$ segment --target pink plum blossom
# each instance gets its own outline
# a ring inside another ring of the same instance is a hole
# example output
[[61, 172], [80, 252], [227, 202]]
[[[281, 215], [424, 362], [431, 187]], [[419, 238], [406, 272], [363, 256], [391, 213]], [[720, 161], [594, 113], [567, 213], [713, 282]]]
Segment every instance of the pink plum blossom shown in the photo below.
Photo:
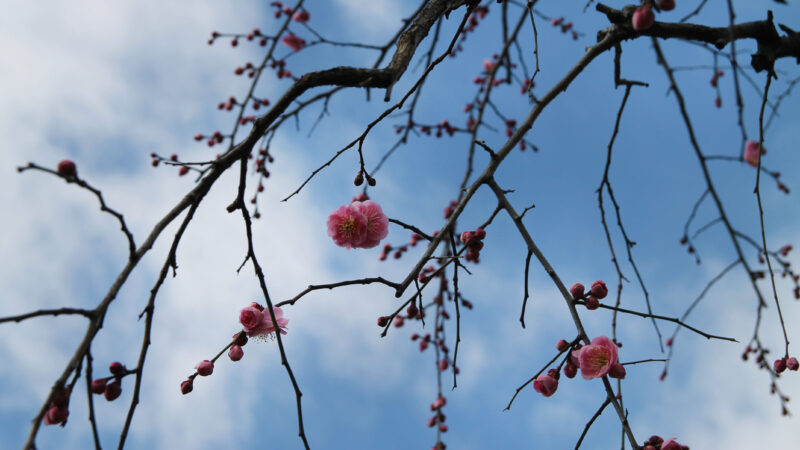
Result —
[[253, 306], [249, 306], [241, 310], [239, 320], [244, 327], [245, 331], [249, 333], [249, 331], [258, 327], [262, 320], [263, 315], [261, 310]]
[[558, 385], [558, 380], [556, 379], [548, 373], [539, 376], [534, 380], [533, 384], [534, 390], [542, 394], [543, 396], [548, 397], [552, 396], [556, 392]]
[[355, 248], [359, 248], [363, 242], [367, 239], [367, 230], [368, 220], [364, 213], [361, 212], [361, 207], [353, 206], [363, 202], [353, 202], [353, 204], [341, 206], [330, 215], [327, 221], [327, 232], [337, 245], [348, 249]]
[[593, 339], [590, 345], [582, 347], [578, 358], [582, 377], [587, 380], [590, 379], [602, 377], [608, 374], [612, 366], [617, 363], [618, 355], [618, 348], [610, 339], [604, 336], [600, 336]]
[[496, 63], [489, 59], [484, 59], [483, 63], [482, 64], [483, 68], [486, 73], [490, 73], [494, 68]]
[[379, 204], [371, 200], [361, 201], [354, 202], [350, 205], [366, 217], [366, 235], [363, 241], [358, 247], [361, 248], [372, 248], [378, 245], [388, 234], [388, 218], [383, 212]]
[[292, 33], [289, 33], [281, 39], [282, 43], [294, 51], [298, 51], [302, 49], [306, 44], [305, 40], [297, 36]]
[[[750, 166], [754, 167], [758, 167], [759, 157], [759, 144], [754, 141], [748, 141], [745, 149], [743, 158]], [[761, 148], [760, 154], [765, 154], [767, 150]]]
[[[239, 319], [243, 326], [248, 337], [263, 336], [269, 336], [275, 332], [275, 327], [267, 309], [261, 310], [257, 307], [251, 305], [241, 310]], [[285, 329], [288, 324], [289, 320], [284, 318], [282, 311], [279, 307], [273, 307], [274, 314], [281, 334], [287, 334]]]

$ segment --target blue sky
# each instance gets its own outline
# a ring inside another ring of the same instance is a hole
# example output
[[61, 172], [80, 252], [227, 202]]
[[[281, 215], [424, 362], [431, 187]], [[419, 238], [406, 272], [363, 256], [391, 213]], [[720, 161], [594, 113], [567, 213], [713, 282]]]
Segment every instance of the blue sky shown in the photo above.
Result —
[[[109, 203], [124, 213], [138, 241], [193, 184], [170, 167], [151, 168], [149, 153], [178, 154], [185, 160], [207, 160], [215, 151], [190, 139], [196, 133], [230, 129], [233, 117], [214, 108], [219, 101], [246, 93], [249, 79], [232, 75], [235, 66], [261, 59], [258, 46], [205, 45], [210, 31], [273, 30], [277, 24], [265, 2], [237, 2], [235, 8], [216, 2], [83, 2], [16, 2], [0, 20], [0, 47], [10, 62], [0, 73], [0, 128], [5, 175], [0, 180], [3, 225], [0, 316], [65, 305], [94, 307], [123, 265], [127, 248], [114, 220], [98, 212], [93, 197], [39, 172], [17, 175], [16, 166], [32, 161], [51, 167], [64, 158], [75, 160], [80, 175], [102, 189]], [[238, 310], [260, 296], [251, 271], [235, 272], [246, 252], [241, 217], [223, 212], [235, 195], [236, 176], [224, 175], [204, 202], [178, 250], [179, 273], [165, 284], [157, 303], [153, 342], [128, 448], [298, 448], [294, 395], [273, 343], [249, 343], [240, 363], [221, 359], [213, 376], [197, 380], [193, 393], [182, 397], [177, 387], [198, 361], [214, 355], [238, 328]], [[447, 394], [448, 448], [570, 448], [605, 395], [598, 381], [563, 380], [555, 396], [545, 399], [527, 387], [509, 411], [502, 411], [515, 389], [552, 357], [555, 341], [575, 335], [562, 301], [542, 269], [532, 265], [526, 330], [519, 327], [525, 248], [508, 219], [501, 216], [489, 229], [480, 264], [460, 280], [461, 290], [476, 306], [462, 315], [459, 388]], [[436, 391], [434, 361], [430, 350], [421, 354], [407, 336], [419, 326], [411, 323], [381, 339], [374, 319], [397, 308], [393, 292], [377, 285], [313, 293], [285, 312], [291, 323], [284, 343], [302, 391], [306, 428], [312, 448], [429, 448], [436, 440], [426, 423]], [[707, 282], [733, 259], [731, 244], [717, 227], [696, 243], [704, 263], [698, 267], [678, 242], [691, 207], [705, 187], [675, 103], [647, 40], [624, 44], [623, 76], [651, 83], [632, 92], [616, 144], [611, 176], [637, 260], [657, 313], [679, 316]], [[781, 418], [778, 401], [769, 395], [769, 378], [739, 357], [752, 329], [755, 302], [743, 270], [736, 269], [711, 291], [689, 322], [709, 332], [738, 338], [741, 344], [712, 341], [682, 331], [668, 378], [659, 383], [661, 364], [639, 365], [630, 369], [623, 388], [634, 431], [641, 442], [652, 434], [676, 437], [693, 448], [778, 448], [794, 441], [797, 417]], [[611, 53], [598, 58], [540, 118], [527, 136], [541, 151], [513, 152], [496, 177], [518, 209], [537, 204], [525, 219], [539, 245], [566, 283], [616, 280], [595, 203], [606, 149], [623, 90], [614, 89]], [[312, 170], [354, 137], [387, 106], [376, 91], [368, 104], [361, 91], [349, 91], [331, 101], [329, 116], [307, 137], [318, 108], [301, 116], [299, 132], [290, 123], [274, 142], [275, 163], [261, 203], [263, 217], [255, 225], [255, 241], [274, 299], [290, 298], [310, 284], [377, 275], [400, 280], [423, 249], [412, 250], [399, 261], [378, 262], [379, 249], [347, 251], [332, 244], [324, 232], [327, 214], [359, 192], [350, 184], [359, 164], [355, 153], [346, 153], [289, 202], [280, 202]], [[0, 329], [0, 448], [19, 448], [41, 403], [84, 330], [83, 318], [39, 318]], [[389, 215], [431, 231], [443, 225], [442, 208], [455, 196], [464, 170], [466, 138], [412, 138], [379, 173], [370, 194]], [[446, 119], [462, 127], [482, 61], [498, 50], [499, 14], [493, 10], [456, 59], [446, 59], [425, 87], [416, 118], [428, 124]], [[112, 360], [134, 365], [143, 327], [136, 319], [166, 253], [174, 225], [167, 230], [121, 292], [93, 348], [98, 377]], [[383, 43], [415, 6], [412, 2], [340, 0], [306, 2], [316, 29], [333, 39]], [[741, 147], [729, 70], [720, 80], [723, 108], [715, 108], [710, 69], [678, 74], [702, 147], [707, 153], [737, 156]], [[534, 92], [541, 96], [579, 58], [606, 20], [579, 2], [540, 1], [541, 13], [568, 18], [585, 36], [576, 42], [539, 20], [541, 67]], [[754, 235], [758, 232], [753, 169], [740, 163], [714, 162], [711, 170], [735, 227]], [[765, 138], [765, 166], [783, 172], [782, 180], [792, 191], [800, 191], [796, 124], [800, 103], [790, 96]], [[768, 242], [775, 248], [790, 242], [800, 246], [800, 203], [762, 178]], [[72, 398], [69, 426], [41, 429], [39, 448], [87, 448], [91, 442], [83, 391]], [[294, 74], [339, 64], [372, 65], [374, 52], [313, 47], [289, 60]], [[622, 361], [661, 357], [650, 322], [623, 317], [620, 334]], [[96, 400], [104, 446], [115, 445], [133, 387], [126, 378], [120, 400]], [[800, 5], [781, 6], [769, 1], [734, 1], [739, 21], [758, 20], [772, 7], [779, 22], [798, 28]], [[603, 449], [620, 445], [617, 419], [609, 410], [597, 421], [582, 448]], [[662, 45], [673, 66], [712, 64], [711, 54], [694, 46], [671, 41]], [[391, 118], [369, 135], [363, 150], [371, 168], [396, 139]], [[464, 213], [459, 228], [475, 228], [494, 208], [493, 196], [483, 189]], [[497, 98], [507, 116], [521, 120], [531, 108], [515, 87], [501, 87]], [[757, 137], [758, 92], [745, 84], [745, 124], [749, 136]], [[581, 311], [590, 336], [610, 334], [610, 313]], [[775, 350], [782, 342], [774, 307], [766, 310], [763, 338]], [[778, 281], [788, 325], [800, 317], [788, 284]], [[290, 85], [267, 74], [257, 95], [274, 99]], [[797, 74], [797, 65], [784, 59], [772, 92], [781, 92]], [[638, 286], [628, 283], [622, 300], [630, 309], [645, 309]], [[709, 6], [697, 21], [725, 26], [727, 14]], [[794, 398], [800, 393], [797, 373], [780, 378], [782, 390]], [[685, 0], [662, 20], [675, 21], [695, 7]], [[402, 244], [409, 238], [406, 230], [391, 226], [387, 243]], [[421, 72], [417, 68], [394, 89], [396, 99]], [[502, 130], [482, 136], [490, 146], [500, 146], [505, 140]], [[708, 203], [699, 212], [697, 225], [715, 218]], [[454, 14], [443, 30], [448, 37], [461, 14]], [[754, 50], [753, 41], [740, 41], [738, 49]], [[760, 86], [765, 80], [747, 69]]]

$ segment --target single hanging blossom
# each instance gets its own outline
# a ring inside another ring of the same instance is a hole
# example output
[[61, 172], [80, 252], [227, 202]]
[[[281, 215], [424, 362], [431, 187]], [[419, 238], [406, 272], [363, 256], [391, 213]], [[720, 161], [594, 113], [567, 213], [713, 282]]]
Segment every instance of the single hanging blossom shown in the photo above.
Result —
[[328, 234], [334, 241], [338, 245], [347, 249], [358, 248], [365, 240], [367, 236], [367, 219], [360, 209], [352, 205], [362, 202], [354, 202], [353, 204], [341, 206], [330, 215], [327, 221]]
[[579, 355], [572, 354], [577, 358], [581, 372], [582, 378], [587, 379], [599, 378], [608, 374], [611, 369], [618, 362], [618, 348], [610, 339], [604, 336], [600, 336], [593, 339], [590, 345], [585, 346], [578, 350]]
[[374, 248], [388, 235], [388, 218], [383, 212], [379, 204], [370, 200], [364, 201], [354, 201], [349, 205], [344, 205], [340, 207], [330, 215], [327, 221], [328, 234], [334, 241], [338, 245], [348, 249], [355, 248]]
[[750, 166], [754, 167], [758, 167], [759, 158], [759, 154], [765, 154], [766, 150], [762, 148], [760, 152], [759, 151], [760, 146], [758, 142], [752, 141], [748, 141], [745, 149], [743, 158]]
[[482, 65], [484, 70], [487, 74], [491, 72], [494, 68], [495, 66], [495, 62], [489, 59], [485, 59], [482, 63]]
[[363, 241], [358, 247], [361, 248], [372, 248], [377, 246], [388, 234], [388, 218], [383, 212], [379, 204], [370, 200], [353, 202], [351, 205], [365, 216], [367, 220], [366, 227], [366, 235]]
[[[265, 336], [269, 337], [277, 330], [271, 319], [268, 309], [261, 310], [256, 306], [251, 305], [241, 310], [239, 319], [248, 337]], [[287, 334], [286, 330], [289, 320], [284, 318], [282, 311], [279, 307], [273, 307], [273, 309], [277, 323], [277, 328], [280, 329], [281, 334]]]

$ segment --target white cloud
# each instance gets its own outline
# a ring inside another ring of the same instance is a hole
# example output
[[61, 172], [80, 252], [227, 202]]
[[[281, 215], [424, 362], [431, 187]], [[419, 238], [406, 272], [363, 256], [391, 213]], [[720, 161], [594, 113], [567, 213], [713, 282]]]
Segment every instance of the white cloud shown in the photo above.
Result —
[[367, 41], [378, 39], [384, 40], [389, 38], [395, 31], [399, 23], [399, 18], [404, 18], [400, 3], [387, 0], [334, 0], [339, 7], [344, 18], [344, 23], [348, 23], [351, 37], [363, 39], [367, 34]]

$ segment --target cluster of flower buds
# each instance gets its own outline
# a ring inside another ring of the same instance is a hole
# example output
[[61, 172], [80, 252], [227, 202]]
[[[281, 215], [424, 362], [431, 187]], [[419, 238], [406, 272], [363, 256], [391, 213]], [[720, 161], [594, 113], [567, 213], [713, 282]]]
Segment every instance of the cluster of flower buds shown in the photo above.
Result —
[[575, 300], [584, 299], [586, 308], [592, 310], [599, 308], [600, 304], [599, 300], [605, 298], [608, 293], [608, 289], [605, 283], [601, 280], [597, 280], [592, 283], [589, 293], [585, 293], [585, 287], [580, 283], [573, 284], [570, 288], [570, 293]]
[[[260, 29], [256, 28], [249, 33], [243, 34], [238, 34], [226, 35], [228, 36], [232, 36], [232, 39], [230, 43], [232, 47], [238, 47], [239, 38], [242, 37], [249, 41], [254, 41], [257, 37], [259, 40], [259, 45], [263, 47], [267, 45], [269, 38], [262, 35]], [[211, 32], [211, 37], [208, 41], [208, 45], [212, 45], [215, 41], [217, 39], [223, 36], [222, 34], [216, 31]]]
[[573, 23], [565, 21], [564, 16], [559, 18], [551, 18], [551, 25], [555, 27], [560, 27], [561, 32], [565, 34], [569, 32], [573, 40], [578, 40], [579, 34], [573, 30]]
[[559, 370], [562, 366], [564, 374], [569, 379], [576, 377], [579, 368], [582, 376], [586, 380], [603, 377], [607, 375], [612, 378], [623, 379], [626, 375], [626, 369], [618, 360], [618, 349], [619, 345], [603, 335], [593, 339], [589, 345], [571, 344], [562, 339], [557, 342], [556, 347], [560, 354], [567, 353], [561, 367], [554, 369], [550, 369], [545, 373], [538, 376], [534, 379], [533, 386], [534, 390], [546, 397], [550, 397], [556, 392], [560, 375]]
[[363, 170], [359, 170], [354, 180], [354, 186], [361, 186], [363, 183], [366, 175], [367, 184], [370, 186], [376, 186], [376, 180], [372, 176], [368, 174]]
[[[460, 41], [466, 40], [468, 34], [474, 32], [479, 24], [479, 20], [484, 18], [488, 14], [489, 10], [486, 6], [477, 6], [473, 11], [468, 18], [468, 23], [460, 37]], [[453, 49], [449, 55], [451, 57], [455, 57], [457, 53], [462, 51], [464, 49], [460, 43]]]
[[525, 78], [522, 83], [520, 90], [520, 94], [525, 94], [535, 87], [535, 82], [529, 78]]
[[428, 347], [431, 341], [431, 335], [427, 332], [424, 337], [420, 337], [418, 333], [412, 333], [409, 338], [413, 341], [420, 340], [419, 347], [419, 352], [424, 352]]
[[276, 75], [278, 79], [287, 78], [292, 78], [292, 73], [286, 68], [286, 64], [285, 60], [281, 59], [282, 60], [273, 61], [270, 66], [271, 68], [276, 70]]
[[465, 261], [470, 261], [475, 263], [479, 263], [480, 251], [483, 247], [483, 240], [486, 236], [486, 231], [479, 227], [474, 231], [465, 231], [460, 235], [460, 239], [463, 244], [468, 247], [465, 257]]
[[91, 389], [94, 394], [103, 394], [107, 401], [112, 401], [118, 398], [121, 394], [121, 381], [124, 376], [134, 372], [127, 369], [124, 365], [119, 362], [112, 362], [109, 366], [109, 371], [112, 376], [93, 380], [91, 384]]
[[[436, 414], [429, 418], [427, 423], [429, 427], [433, 428], [438, 425], [439, 431], [444, 432], [448, 432], [448, 426], [444, 423], [446, 419], [445, 415], [442, 413], [442, 409], [446, 404], [446, 398], [439, 396], [430, 406], [430, 410]], [[444, 448], [442, 443], [442, 448]]]
[[265, 98], [261, 99], [256, 98], [252, 98], [252, 102], [251, 105], [253, 110], [259, 110], [262, 106], [267, 107], [271, 104], [270, 100]]
[[[238, 105], [238, 103], [235, 97], [231, 96], [226, 102], [220, 102], [217, 107], [219, 111], [220, 110], [232, 111], [234, 107], [234, 106]], [[198, 139], [195, 137], [196, 140], [200, 140], [203, 138]]]
[[796, 357], [786, 357], [779, 359], [775, 360], [773, 364], [773, 369], [778, 375], [788, 369], [792, 371], [797, 371], [800, 369], [800, 365]]
[[[273, 322], [269, 312], [265, 307], [253, 301], [248, 307], [243, 308], [240, 312], [239, 320], [243, 327], [242, 331], [233, 335], [233, 339], [228, 348], [228, 357], [234, 362], [241, 360], [244, 354], [242, 347], [248, 343], [248, 337], [267, 340], [274, 336], [278, 331], [282, 334], [287, 334], [286, 330], [289, 320], [284, 318], [282, 310], [278, 307], [273, 307], [276, 322]], [[215, 358], [211, 360], [202, 360], [195, 367], [196, 372], [183, 381], [180, 386], [181, 391], [184, 395], [192, 392], [194, 379], [198, 376], [208, 376], [213, 374]]]
[[505, 124], [506, 128], [505, 133], [507, 137], [510, 137], [516, 129], [516, 127], [517, 123], [515, 119], [507, 119], [506, 121], [505, 119]]
[[665, 440], [659, 436], [654, 435], [647, 440], [643, 443], [643, 450], [689, 450], [689, 447], [678, 443], [675, 438], [670, 438]]
[[283, 15], [291, 16], [293, 21], [300, 23], [305, 23], [309, 21], [310, 15], [307, 11], [303, 10], [299, 10], [295, 11], [290, 7], [284, 6], [282, 2], [278, 1], [273, 1], [269, 5], [276, 8], [274, 15], [275, 18], [279, 18]]
[[69, 409], [68, 411], [70, 390], [68, 387], [60, 390], [54, 395], [49, 408], [48, 408], [43, 419], [45, 425], [55, 425], [60, 424], [64, 426], [69, 415]]
[[378, 256], [380, 261], [384, 261], [388, 258], [388, 254], [393, 251], [392, 255], [394, 259], [399, 259], [402, 257], [403, 253], [407, 251], [408, 249], [407, 245], [403, 245], [398, 247], [394, 247], [390, 244], [385, 244], [382, 249], [382, 253]]
[[247, 76], [250, 78], [254, 78], [257, 72], [257, 69], [251, 62], [247, 61], [244, 66], [237, 66], [234, 70], [234, 75], [240, 76], [247, 72]]
[[[220, 144], [224, 141], [225, 137], [219, 130], [214, 131], [212, 135], [208, 136], [198, 133], [192, 138], [196, 141], [201, 141], [207, 138], [207, 144], [210, 148], [217, 144]], [[222, 103], [219, 105], [224, 105], [219, 109], [227, 109], [226, 103]], [[230, 98], [235, 101], [233, 97]]]

